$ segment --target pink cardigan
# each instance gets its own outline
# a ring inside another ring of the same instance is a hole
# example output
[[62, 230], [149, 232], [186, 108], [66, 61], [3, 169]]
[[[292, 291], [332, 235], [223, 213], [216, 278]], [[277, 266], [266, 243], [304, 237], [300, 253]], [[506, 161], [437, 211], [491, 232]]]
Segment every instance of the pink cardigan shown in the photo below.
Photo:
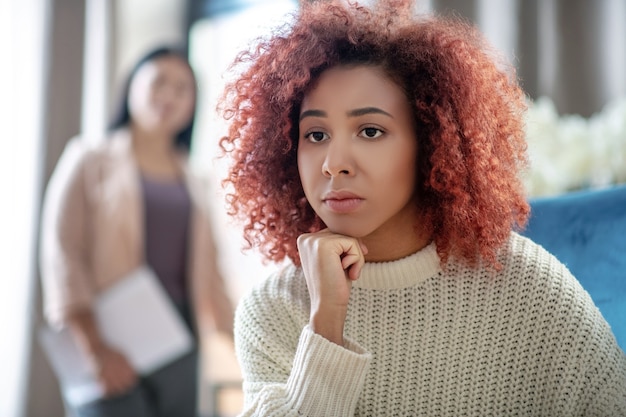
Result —
[[[61, 327], [71, 312], [90, 306], [96, 294], [112, 285], [144, 262], [144, 221], [138, 169], [132, 154], [131, 142], [128, 130], [120, 130], [100, 145], [90, 146], [78, 138], [72, 139], [67, 145], [48, 184], [43, 206], [40, 246], [40, 265], [44, 294], [44, 313], [50, 325]], [[180, 162], [192, 203], [188, 268], [191, 284], [189, 289], [200, 331], [217, 330], [232, 335], [233, 307], [218, 266], [217, 250], [211, 230], [206, 189], [191, 172], [185, 158], [181, 156]]]

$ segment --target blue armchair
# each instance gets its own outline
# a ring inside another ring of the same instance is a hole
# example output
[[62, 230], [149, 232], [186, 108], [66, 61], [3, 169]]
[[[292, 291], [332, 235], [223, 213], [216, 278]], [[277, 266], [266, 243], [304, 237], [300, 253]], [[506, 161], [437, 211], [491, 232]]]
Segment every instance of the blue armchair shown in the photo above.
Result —
[[619, 185], [607, 189], [581, 191], [557, 196], [530, 199], [531, 215], [527, 228], [522, 233], [543, 246], [565, 264], [588, 292], [613, 330], [619, 345], [626, 351], [626, 186]]

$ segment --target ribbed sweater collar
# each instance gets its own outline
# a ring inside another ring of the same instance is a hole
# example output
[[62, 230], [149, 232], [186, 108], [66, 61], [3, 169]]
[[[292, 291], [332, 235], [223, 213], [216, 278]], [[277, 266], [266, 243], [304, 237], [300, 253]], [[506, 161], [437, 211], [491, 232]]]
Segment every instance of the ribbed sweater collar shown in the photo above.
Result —
[[399, 289], [419, 285], [436, 274], [441, 271], [440, 259], [437, 253], [435, 244], [433, 242], [421, 250], [413, 254], [395, 261], [366, 263], [363, 267], [360, 278], [352, 286], [356, 288], [373, 289]]

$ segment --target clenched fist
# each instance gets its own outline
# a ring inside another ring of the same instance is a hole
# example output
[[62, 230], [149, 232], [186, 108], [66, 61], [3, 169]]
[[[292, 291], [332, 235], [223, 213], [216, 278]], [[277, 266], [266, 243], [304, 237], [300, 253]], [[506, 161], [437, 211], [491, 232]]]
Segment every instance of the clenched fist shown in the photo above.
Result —
[[352, 282], [358, 279], [365, 261], [364, 256], [367, 252], [365, 245], [358, 239], [334, 233], [327, 229], [318, 232], [299, 235], [297, 243], [302, 266], [310, 296], [311, 304], [310, 326], [314, 332], [339, 345], [343, 345], [343, 330], [346, 317]]

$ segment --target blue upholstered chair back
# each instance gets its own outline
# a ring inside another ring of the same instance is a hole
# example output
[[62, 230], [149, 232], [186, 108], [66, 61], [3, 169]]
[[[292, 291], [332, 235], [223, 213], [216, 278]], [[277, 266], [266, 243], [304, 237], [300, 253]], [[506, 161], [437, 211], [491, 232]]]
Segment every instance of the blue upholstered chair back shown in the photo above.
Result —
[[540, 244], [566, 265], [590, 295], [612, 328], [619, 344], [626, 352], [626, 186], [617, 186], [607, 189], [583, 191], [558, 196], [531, 199], [531, 216], [528, 226], [523, 234]]

